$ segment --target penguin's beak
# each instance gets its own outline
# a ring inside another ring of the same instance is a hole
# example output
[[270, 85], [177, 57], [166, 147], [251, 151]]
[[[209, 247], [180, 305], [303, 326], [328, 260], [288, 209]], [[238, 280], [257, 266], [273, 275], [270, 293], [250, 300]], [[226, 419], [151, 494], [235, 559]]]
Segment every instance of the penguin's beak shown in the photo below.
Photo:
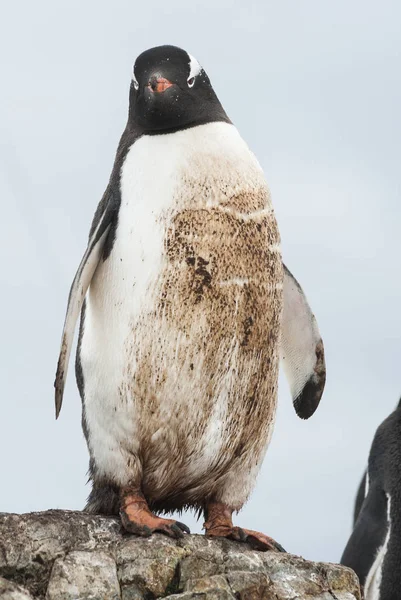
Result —
[[152, 93], [161, 93], [173, 85], [169, 80], [163, 77], [152, 76], [149, 80], [147, 87]]

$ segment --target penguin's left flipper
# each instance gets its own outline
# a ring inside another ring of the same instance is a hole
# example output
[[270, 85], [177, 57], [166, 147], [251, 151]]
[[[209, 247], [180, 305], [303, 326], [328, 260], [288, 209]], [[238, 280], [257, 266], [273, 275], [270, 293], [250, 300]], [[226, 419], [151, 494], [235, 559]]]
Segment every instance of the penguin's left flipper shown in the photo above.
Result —
[[283, 292], [284, 300], [281, 339], [280, 357], [291, 391], [295, 410], [298, 416], [303, 419], [308, 419], [316, 410], [324, 390], [326, 375], [324, 348], [316, 320], [300, 285], [284, 264], [284, 277]]
[[90, 237], [87, 248], [81, 261], [71, 286], [62, 336], [62, 340], [54, 385], [55, 389], [55, 403], [56, 417], [57, 419], [61, 409], [69, 359], [71, 351], [76, 323], [79, 315], [89, 286], [96, 268], [100, 260], [106, 239], [111, 225], [114, 212], [114, 208], [111, 202], [105, 203], [105, 207], [97, 225]]

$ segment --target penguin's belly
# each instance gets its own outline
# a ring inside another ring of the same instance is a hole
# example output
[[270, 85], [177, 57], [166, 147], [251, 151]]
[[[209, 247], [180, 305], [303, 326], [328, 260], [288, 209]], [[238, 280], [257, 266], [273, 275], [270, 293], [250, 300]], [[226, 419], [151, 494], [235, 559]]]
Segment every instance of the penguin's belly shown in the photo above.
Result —
[[[274, 421], [278, 366], [277, 352], [282, 300], [282, 271], [278, 233], [267, 189], [260, 168], [232, 126], [218, 123], [164, 136], [144, 137], [131, 147], [121, 174], [121, 203], [115, 241], [109, 258], [98, 267], [88, 295], [80, 353], [84, 382], [84, 406], [90, 449], [98, 474], [120, 485], [140, 479], [149, 501], [170, 500], [172, 507], [197, 501], [221, 482], [231, 470], [258, 468]], [[196, 147], [202, 148], [202, 154], [193, 152]]]

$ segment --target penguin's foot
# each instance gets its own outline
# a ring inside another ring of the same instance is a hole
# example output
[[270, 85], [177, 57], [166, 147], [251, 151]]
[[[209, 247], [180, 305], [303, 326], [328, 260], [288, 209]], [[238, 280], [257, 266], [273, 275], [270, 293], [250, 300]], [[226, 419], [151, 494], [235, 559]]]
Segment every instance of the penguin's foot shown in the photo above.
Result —
[[241, 542], [245, 542], [249, 544], [255, 549], [265, 551], [285, 552], [284, 548], [274, 540], [262, 533], [234, 526], [232, 522], [232, 510], [222, 503], [215, 502], [209, 503], [205, 512], [206, 520], [204, 524], [205, 533], [207, 537], [224, 537]]
[[189, 529], [184, 523], [170, 519], [165, 519], [154, 515], [150, 510], [144, 497], [140, 492], [130, 489], [126, 489], [121, 492], [121, 502], [120, 515], [123, 528], [128, 532], [143, 537], [149, 537], [156, 531], [177, 539], [183, 537], [185, 533], [190, 533]]
[[272, 538], [262, 533], [251, 530], [246, 529], [239, 527], [233, 527], [231, 534], [229, 537], [234, 540], [249, 543], [254, 549], [259, 550], [265, 551], [269, 550], [279, 552], [286, 552], [284, 548], [277, 542]]

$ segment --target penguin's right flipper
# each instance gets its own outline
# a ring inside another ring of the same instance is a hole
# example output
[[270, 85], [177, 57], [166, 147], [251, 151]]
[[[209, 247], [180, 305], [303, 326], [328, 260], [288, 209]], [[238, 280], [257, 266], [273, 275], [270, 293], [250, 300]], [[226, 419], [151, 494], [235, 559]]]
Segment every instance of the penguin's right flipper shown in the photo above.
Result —
[[342, 556], [340, 563], [353, 569], [359, 577], [360, 583], [364, 586], [368, 585], [370, 581], [366, 581], [369, 574], [369, 580], [373, 577], [375, 569], [374, 566], [375, 561], [379, 558], [381, 549], [384, 545], [388, 528], [387, 505], [388, 501], [385, 493], [383, 489], [377, 485], [369, 486], [368, 494], [364, 500], [352, 533]]
[[281, 337], [281, 359], [292, 394], [295, 411], [300, 418], [307, 419], [314, 413], [320, 401], [324, 389], [326, 377], [326, 371], [324, 353], [324, 348], [316, 320], [311, 310], [302, 288], [284, 264], [284, 282], [283, 289], [284, 301]]
[[61, 409], [69, 359], [71, 351], [76, 323], [79, 315], [89, 286], [96, 268], [101, 258], [103, 249], [111, 225], [114, 212], [114, 204], [110, 201], [104, 203], [104, 207], [103, 214], [99, 215], [99, 220], [90, 237], [87, 248], [81, 261], [71, 286], [62, 336], [62, 340], [54, 385], [55, 389], [55, 401], [56, 419]]

